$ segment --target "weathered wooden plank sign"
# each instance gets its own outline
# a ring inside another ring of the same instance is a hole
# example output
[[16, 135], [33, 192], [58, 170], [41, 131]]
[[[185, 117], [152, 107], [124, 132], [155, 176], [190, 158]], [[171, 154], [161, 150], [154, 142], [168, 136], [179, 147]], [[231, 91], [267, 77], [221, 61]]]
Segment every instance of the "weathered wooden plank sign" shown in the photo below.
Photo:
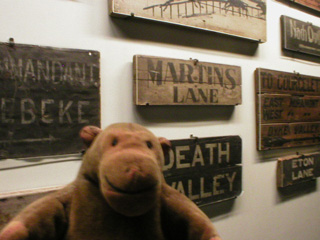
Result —
[[308, 8], [318, 11], [320, 11], [320, 1], [318, 0], [286, 0], [291, 3], [292, 2]]
[[228, 136], [224, 137], [198, 138], [175, 140], [171, 140], [172, 148], [166, 157], [163, 169], [164, 175], [167, 183], [188, 197], [199, 206], [230, 199], [237, 197], [241, 192], [241, 180], [242, 166], [241, 168], [242, 147], [241, 138], [238, 136]]
[[0, 86], [1, 90], [0, 97], [1, 104], [0, 115], [0, 158], [40, 156], [74, 153], [81, 151], [82, 144], [78, 136], [80, 129], [86, 124], [100, 125], [100, 79], [99, 52], [83, 50], [63, 49], [18, 44], [10, 45], [2, 43], [0, 47]]
[[253, 1], [215, 0], [147, 0], [109, 0], [109, 7], [111, 16], [122, 17], [128, 17], [128, 16], [174, 24], [232, 35], [257, 41], [266, 42], [266, 0]]
[[236, 105], [241, 104], [241, 68], [237, 66], [226, 65], [202, 62], [194, 60], [185, 60], [136, 55], [133, 60], [134, 76], [134, 101], [136, 105]]
[[313, 55], [320, 56], [320, 27], [312, 25], [311, 23], [304, 22], [285, 16], [281, 16], [282, 28], [282, 46], [284, 49], [301, 53], [309, 54]]
[[320, 4], [319, 0], [294, 0], [295, 3], [299, 4], [304, 6], [315, 10], [320, 11]]
[[303, 122], [308, 121], [319, 121], [320, 111], [320, 97], [316, 96], [299, 96], [284, 94], [269, 94], [267, 93], [260, 96], [261, 105], [262, 111], [261, 123], [276, 123], [295, 122], [299, 121]]
[[61, 187], [55, 187], [51, 188], [47, 188], [32, 190], [27, 190], [16, 193], [17, 192], [6, 194], [0, 194], [0, 230], [12, 219], [24, 208], [31, 203], [40, 198], [57, 190], [63, 188]]
[[255, 79], [256, 99], [257, 145], [258, 150], [264, 150], [280, 148], [293, 147], [311, 145], [315, 145], [320, 143], [320, 77], [316, 77], [291, 73], [277, 71], [264, 69], [256, 69]]
[[278, 159], [277, 168], [277, 187], [285, 187], [314, 179], [320, 176], [320, 153], [311, 153], [313, 154], [298, 155], [290, 156]]

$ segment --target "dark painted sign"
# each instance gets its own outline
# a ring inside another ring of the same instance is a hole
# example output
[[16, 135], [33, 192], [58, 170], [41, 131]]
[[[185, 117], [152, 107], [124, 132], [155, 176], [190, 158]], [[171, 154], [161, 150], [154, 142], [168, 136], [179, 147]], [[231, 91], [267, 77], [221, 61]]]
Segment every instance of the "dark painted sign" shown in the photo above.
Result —
[[299, 52], [313, 55], [320, 56], [320, 27], [312, 25], [312, 24], [298, 20], [285, 16], [281, 16], [282, 26], [282, 41], [284, 49]]
[[242, 155], [241, 151], [242, 147], [241, 138], [238, 136], [227, 136], [225, 137], [199, 138], [176, 140], [171, 140], [172, 148], [166, 157], [163, 170], [167, 183], [188, 197], [198, 205], [204, 205], [237, 197], [241, 192], [241, 176], [242, 170], [241, 161]]
[[203, 62], [192, 60], [184, 60], [135, 55], [134, 58], [134, 101], [136, 105], [236, 105], [241, 104], [241, 68], [237, 66], [226, 65]]
[[99, 52], [93, 51], [53, 48], [18, 44], [12, 45], [0, 44], [0, 86], [1, 90], [0, 97], [1, 104], [0, 115], [0, 158], [39, 156], [73, 153], [79, 152], [82, 146], [79, 137], [79, 131], [85, 124], [100, 125], [100, 95]]
[[277, 174], [277, 183], [278, 187], [284, 187], [297, 184], [302, 182], [309, 181], [316, 178], [320, 176], [320, 153], [312, 153], [314, 154], [299, 155], [291, 156], [283, 158], [278, 159]]
[[277, 71], [264, 69], [256, 69], [256, 111], [257, 133], [257, 144], [258, 150], [265, 150], [279, 148], [293, 147], [311, 145], [316, 145], [320, 143], [320, 78], [318, 77], [297, 74]]

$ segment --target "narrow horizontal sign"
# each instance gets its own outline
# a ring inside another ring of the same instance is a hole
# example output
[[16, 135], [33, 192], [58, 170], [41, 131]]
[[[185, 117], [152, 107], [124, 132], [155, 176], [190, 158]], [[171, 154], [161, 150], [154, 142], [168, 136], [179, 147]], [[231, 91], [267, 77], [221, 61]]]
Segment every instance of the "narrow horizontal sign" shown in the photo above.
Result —
[[280, 94], [260, 94], [259, 97], [261, 103], [260, 105], [261, 109], [259, 111], [261, 114], [261, 123], [270, 123], [293, 122], [316, 121], [320, 121], [320, 97], [316, 96], [310, 96], [304, 97], [288, 95]]
[[134, 58], [134, 100], [136, 105], [234, 105], [241, 104], [241, 68], [237, 66], [225, 65], [201, 62], [194, 60], [184, 60], [135, 55]]
[[167, 183], [174, 188], [185, 195], [199, 206], [201, 206], [234, 198], [238, 196], [241, 192], [242, 166], [230, 166], [230, 167], [211, 169], [206, 171], [202, 170], [195, 171], [191, 174], [187, 175], [167, 177], [166, 180]]
[[[319, 0], [285, 0], [291, 4], [292, 2], [308, 8], [318, 11], [320, 11], [320, 4]], [[277, 0], [280, 1], [284, 1], [282, 0]]]
[[320, 122], [311, 122], [309, 123], [306, 122], [302, 123], [292, 123], [270, 124], [262, 124], [259, 128], [260, 144], [261, 150], [265, 150], [279, 148], [297, 147], [301, 146], [316, 145], [320, 144]]
[[128, 17], [128, 16], [168, 23], [195, 28], [223, 33], [262, 42], [266, 42], [266, 0], [247, 1], [223, 0], [135, 0], [109, 0], [109, 8], [111, 16], [120, 17]]
[[297, 73], [292, 73], [272, 70], [259, 68], [256, 71], [256, 92], [263, 93], [278, 93], [300, 95], [316, 95], [320, 96], [320, 76], [314, 76], [304, 75]]
[[311, 180], [320, 176], [320, 153], [312, 153], [314, 154], [296, 155], [278, 159], [277, 174], [277, 183], [278, 187], [284, 187], [297, 184], [303, 182]]
[[312, 25], [313, 24], [301, 21], [285, 16], [281, 16], [282, 24], [282, 40], [284, 49], [299, 52], [313, 55], [320, 56], [320, 27]]

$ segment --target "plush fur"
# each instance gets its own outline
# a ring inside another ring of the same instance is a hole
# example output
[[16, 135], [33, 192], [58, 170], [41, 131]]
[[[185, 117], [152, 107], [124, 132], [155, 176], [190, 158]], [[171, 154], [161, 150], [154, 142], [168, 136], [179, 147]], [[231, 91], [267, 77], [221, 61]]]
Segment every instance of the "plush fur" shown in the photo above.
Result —
[[28, 206], [5, 227], [0, 234], [0, 240], [152, 240], [220, 240], [218, 235], [213, 225], [206, 215], [191, 201], [186, 197], [166, 184], [161, 170], [164, 159], [164, 153], [170, 148], [170, 142], [164, 138], [156, 138], [150, 131], [137, 124], [125, 123], [111, 125], [103, 131], [96, 127], [90, 126], [83, 128], [80, 134], [88, 148], [83, 158], [83, 162], [78, 175], [74, 181], [61, 190], [36, 201]]

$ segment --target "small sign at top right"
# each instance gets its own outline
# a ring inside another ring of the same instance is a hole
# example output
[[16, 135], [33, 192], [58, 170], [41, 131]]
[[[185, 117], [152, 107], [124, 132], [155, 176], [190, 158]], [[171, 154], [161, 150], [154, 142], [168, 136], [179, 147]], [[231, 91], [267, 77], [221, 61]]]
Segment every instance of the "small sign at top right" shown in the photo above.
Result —
[[320, 11], [320, 1], [318, 0], [288, 0], [286, 1], [293, 2], [304, 7], [312, 9], [318, 11]]
[[305, 22], [285, 16], [281, 16], [282, 30], [282, 45], [283, 49], [297, 52], [302, 53], [318, 56], [320, 56], [320, 27], [315, 26], [308, 22]]

